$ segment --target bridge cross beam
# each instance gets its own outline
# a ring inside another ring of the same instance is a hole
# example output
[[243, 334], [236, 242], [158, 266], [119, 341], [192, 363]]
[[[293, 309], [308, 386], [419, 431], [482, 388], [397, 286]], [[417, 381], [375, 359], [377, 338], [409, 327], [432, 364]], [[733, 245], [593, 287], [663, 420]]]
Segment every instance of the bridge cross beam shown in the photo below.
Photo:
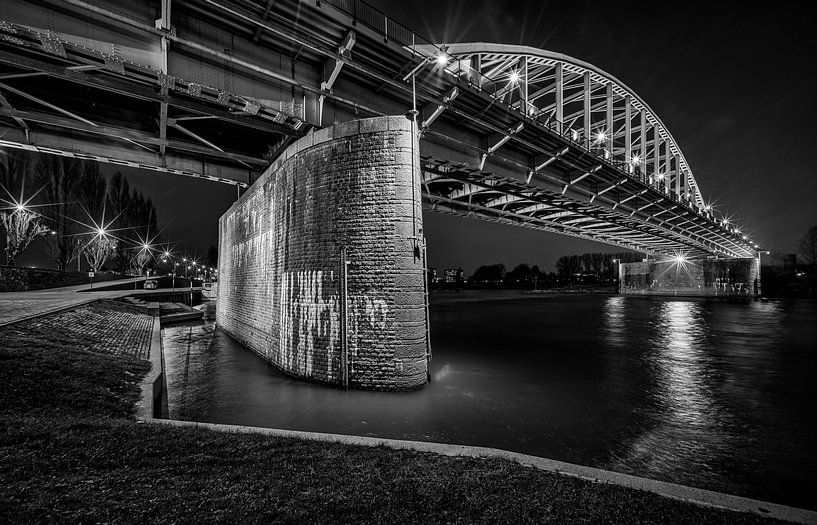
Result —
[[669, 194], [671, 190], [671, 185], [673, 172], [672, 169], [672, 161], [673, 157], [671, 151], [671, 145], [669, 141], [665, 141], [665, 185], [664, 187], [665, 193]]
[[625, 96], [625, 121], [624, 125], [625, 143], [625, 163], [632, 166], [632, 106], [631, 97], [629, 94]]
[[345, 62], [341, 59], [349, 59], [351, 56], [351, 51], [356, 41], [356, 35], [354, 31], [349, 31], [343, 41], [339, 46], [337, 51], [340, 58], [333, 58], [328, 60], [324, 65], [324, 73], [326, 80], [321, 83], [320, 88], [321, 93], [318, 98], [318, 116], [319, 124], [322, 125], [323, 119], [323, 107], [326, 96], [332, 89]]
[[588, 177], [603, 167], [604, 166], [600, 164], [596, 166], [585, 172], [581, 175], [575, 178], [571, 179], [569, 178], [567, 182], [563, 186], [561, 193], [561, 195], [565, 195], [569, 187], [570, 186], [574, 185]]
[[596, 198], [619, 186], [627, 181], [626, 177], [622, 179], [602, 190], [597, 192], [591, 196], [590, 203], [593, 203]]
[[[162, 163], [166, 164], [166, 144], [164, 143], [167, 139], [168, 104], [167, 100], [168, 92], [167, 86], [161, 86], [161, 94], [164, 99], [159, 104], [159, 113], [158, 122], [160, 143], [159, 150]], [[171, 22], [172, 10], [172, 0], [162, 0], [160, 10], [160, 18], [155, 20], [155, 27], [163, 33], [173, 33]], [[169, 65], [168, 57], [169, 53], [170, 41], [166, 35], [162, 34], [160, 38], [160, 69], [165, 75], [169, 74], [168, 69]]]
[[[434, 122], [459, 94], [459, 88], [454, 85], [443, 97], [442, 103], [436, 105], [436, 107], [432, 113], [427, 118], [422, 121], [420, 128], [424, 131]], [[433, 104], [429, 106], [433, 108]]]
[[487, 152], [482, 155], [479, 165], [479, 169], [483, 170], [486, 161], [488, 157], [510, 140], [512, 136], [520, 132], [524, 126], [524, 121], [520, 121], [516, 126], [509, 129], [507, 131], [498, 141], [488, 148]]
[[529, 184], [534, 174], [539, 173], [543, 169], [549, 165], [554, 162], [560, 157], [565, 154], [571, 149], [567, 146], [560, 151], [551, 155], [544, 161], [534, 166], [534, 168], [530, 170], [526, 179], [526, 183]]
[[[23, 119], [18, 116], [14, 116], [13, 118], [20, 128], [24, 130], [26, 143], [31, 143], [30, 133], [30, 129], [27, 124]], [[14, 106], [9, 102], [2, 92], [0, 92], [0, 107], [5, 107], [12, 111], [15, 110]]]
[[583, 75], [583, 125], [585, 144], [588, 148], [592, 141], [591, 134], [591, 76], [589, 71], [585, 71]]
[[605, 130], [605, 146], [607, 151], [612, 155], [612, 151], [614, 146], [614, 132], [613, 128], [614, 124], [614, 107], [613, 84], [608, 82], [605, 95], [606, 99]]

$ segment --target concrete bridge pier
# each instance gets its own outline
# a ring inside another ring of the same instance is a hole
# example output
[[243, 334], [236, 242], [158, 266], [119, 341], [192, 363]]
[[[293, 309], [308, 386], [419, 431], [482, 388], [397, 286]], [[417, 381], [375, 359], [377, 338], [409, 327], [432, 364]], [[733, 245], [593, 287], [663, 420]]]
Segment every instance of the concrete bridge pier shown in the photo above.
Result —
[[420, 188], [418, 139], [413, 122], [401, 115], [345, 122], [311, 133], [291, 145], [220, 219], [220, 251], [217, 323], [223, 330], [286, 373], [308, 380], [361, 389], [402, 390], [418, 388], [426, 383], [429, 354]]
[[665, 295], [699, 297], [705, 296], [720, 297], [758, 297], [761, 293], [760, 270], [760, 257], [727, 259], [688, 259], [677, 257], [645, 262], [624, 263], [619, 266], [619, 292], [626, 295]]

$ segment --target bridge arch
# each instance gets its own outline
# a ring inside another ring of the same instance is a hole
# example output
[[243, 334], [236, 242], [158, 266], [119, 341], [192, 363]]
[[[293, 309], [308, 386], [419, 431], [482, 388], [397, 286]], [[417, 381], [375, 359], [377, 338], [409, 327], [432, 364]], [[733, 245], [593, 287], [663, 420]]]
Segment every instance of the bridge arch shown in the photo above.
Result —
[[575, 132], [574, 137], [587, 146], [603, 148], [614, 158], [639, 169], [655, 181], [661, 181], [702, 208], [707, 207], [690, 165], [668, 127], [642, 97], [613, 75], [592, 64], [561, 53], [527, 46], [478, 42], [474, 43], [456, 43], [440, 46], [418, 46], [414, 49], [428, 56], [447, 58], [447, 74], [463, 78], [501, 100], [509, 101], [512, 106], [527, 115], [553, 122], [562, 132]]

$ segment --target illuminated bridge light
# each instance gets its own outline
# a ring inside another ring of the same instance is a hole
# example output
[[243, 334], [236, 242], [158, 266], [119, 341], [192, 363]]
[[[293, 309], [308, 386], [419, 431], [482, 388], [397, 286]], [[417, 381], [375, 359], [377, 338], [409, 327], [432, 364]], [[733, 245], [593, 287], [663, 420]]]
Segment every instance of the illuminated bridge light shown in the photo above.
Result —
[[606, 139], [606, 133], [602, 131], [603, 132], [598, 132], [596, 136], [596, 141], [600, 143], [605, 141]]
[[640, 163], [640, 156], [638, 155], [634, 155], [631, 160], [631, 164], [634, 166], [638, 166]]
[[448, 56], [444, 53], [441, 53], [437, 56], [436, 61], [439, 66], [443, 66], [447, 65], [449, 60]]
[[520, 76], [518, 72], [516, 71], [512, 71], [510, 74], [510, 82], [513, 83], [517, 83], [519, 80]]

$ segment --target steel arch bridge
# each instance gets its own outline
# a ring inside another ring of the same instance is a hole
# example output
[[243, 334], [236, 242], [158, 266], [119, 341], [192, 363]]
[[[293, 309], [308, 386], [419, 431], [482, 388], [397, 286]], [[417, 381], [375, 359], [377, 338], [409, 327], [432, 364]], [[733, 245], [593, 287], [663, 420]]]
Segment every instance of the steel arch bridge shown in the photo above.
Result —
[[360, 0], [145, 0], [138, 2], [96, 2], [89, 0], [7, 0], [0, 8], [0, 120], [4, 125], [0, 145], [82, 158], [248, 186], [290, 142], [322, 126], [358, 117], [408, 112], [420, 125], [423, 205], [432, 211], [462, 215], [585, 238], [653, 254], [686, 254], [692, 257], [753, 257], [759, 246], [725, 217], [718, 217], [707, 204], [690, 165], [667, 127], [645, 101], [612, 75], [592, 65], [564, 55], [530, 47], [480, 43], [433, 44]]

